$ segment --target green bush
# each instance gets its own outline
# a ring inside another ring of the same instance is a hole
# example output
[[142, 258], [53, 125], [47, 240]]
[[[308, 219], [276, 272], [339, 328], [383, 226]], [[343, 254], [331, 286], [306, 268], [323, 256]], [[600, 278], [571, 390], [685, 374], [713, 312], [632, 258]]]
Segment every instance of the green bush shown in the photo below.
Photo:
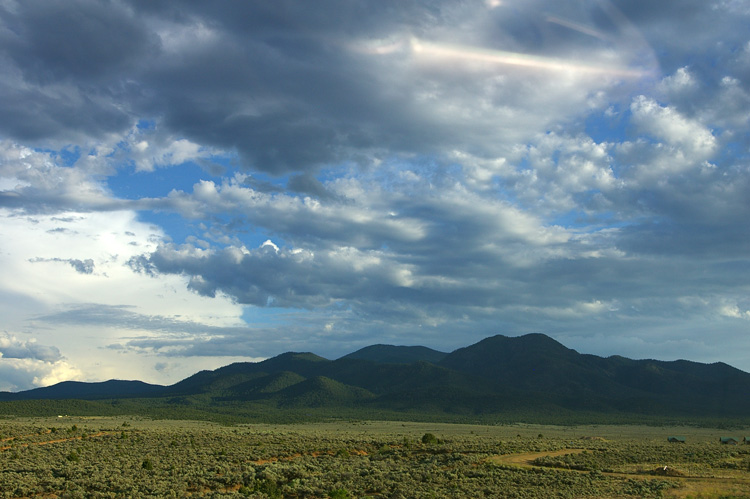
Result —
[[341, 488], [337, 489], [335, 489], [329, 492], [328, 497], [331, 499], [349, 499], [352, 497], [349, 492], [345, 489]]
[[430, 433], [425, 433], [422, 438], [421, 440], [423, 444], [434, 444], [438, 443], [438, 439], [437, 438], [434, 434]]

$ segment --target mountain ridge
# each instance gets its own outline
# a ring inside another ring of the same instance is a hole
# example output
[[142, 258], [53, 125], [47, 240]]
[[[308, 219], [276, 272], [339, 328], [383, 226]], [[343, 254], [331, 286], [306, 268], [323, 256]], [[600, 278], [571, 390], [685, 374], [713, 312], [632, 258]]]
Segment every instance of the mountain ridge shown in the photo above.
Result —
[[447, 354], [424, 347], [399, 347], [391, 345], [373, 345], [331, 361], [310, 352], [287, 352], [259, 362], [242, 362], [196, 373], [170, 386], [152, 385], [142, 382], [113, 380], [97, 383], [67, 382], [17, 393], [0, 392], [0, 401], [56, 400], [65, 399], [125, 401], [137, 399], [143, 404], [168, 408], [173, 404], [209, 411], [268, 408], [278, 410], [285, 408], [323, 408], [370, 412], [379, 410], [402, 411], [426, 414], [493, 414], [512, 409], [549, 412], [564, 411], [602, 413], [710, 417], [742, 417], [750, 411], [750, 374], [723, 363], [706, 364], [690, 361], [635, 360], [620, 356], [602, 357], [580, 353], [541, 333], [513, 337], [495, 335]]
[[124, 380], [112, 379], [107, 381], [97, 382], [64, 381], [45, 387], [41, 387], [19, 392], [0, 392], [0, 401], [9, 400], [59, 399], [70, 398], [80, 398], [88, 400], [111, 398], [111, 393], [117, 393], [121, 396], [129, 396], [134, 394], [143, 395], [160, 392], [164, 385], [151, 384], [136, 380]]

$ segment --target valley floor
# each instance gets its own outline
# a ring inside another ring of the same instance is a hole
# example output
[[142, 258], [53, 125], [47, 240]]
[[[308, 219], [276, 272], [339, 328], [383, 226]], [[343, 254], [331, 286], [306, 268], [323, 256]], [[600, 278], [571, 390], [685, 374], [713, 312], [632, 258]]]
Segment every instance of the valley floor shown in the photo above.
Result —
[[[237, 497], [344, 498], [479, 497], [546, 498], [553, 497], [600, 498], [654, 497], [705, 498], [750, 497], [750, 445], [720, 445], [719, 436], [750, 434], [747, 428], [732, 431], [683, 427], [608, 426], [474, 425], [404, 422], [337, 421], [316, 424], [223, 426], [208, 422], [151, 420], [135, 417], [97, 418], [63, 417], [55, 418], [0, 418], [0, 497]], [[685, 436], [685, 444], [667, 443], [669, 435]]]

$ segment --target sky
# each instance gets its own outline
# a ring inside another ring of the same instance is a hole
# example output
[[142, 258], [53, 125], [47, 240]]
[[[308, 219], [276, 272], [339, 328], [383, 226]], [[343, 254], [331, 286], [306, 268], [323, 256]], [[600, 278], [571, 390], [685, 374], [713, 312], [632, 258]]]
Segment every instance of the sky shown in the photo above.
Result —
[[741, 0], [354, 0], [217, 2], [141, 0], [0, 1], [0, 390], [23, 390], [67, 380], [101, 381], [113, 378], [172, 384], [198, 371], [241, 361], [256, 361], [290, 351], [311, 351], [331, 360], [371, 344], [422, 345], [448, 352], [496, 334], [545, 333], [581, 354], [725, 363], [750, 372], [750, 33], [750, 4]]

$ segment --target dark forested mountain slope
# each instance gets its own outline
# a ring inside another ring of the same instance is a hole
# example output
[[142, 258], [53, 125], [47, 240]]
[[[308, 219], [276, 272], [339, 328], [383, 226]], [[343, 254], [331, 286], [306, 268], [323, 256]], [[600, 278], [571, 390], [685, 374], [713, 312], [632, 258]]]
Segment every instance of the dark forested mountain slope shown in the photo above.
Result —
[[606, 358], [579, 353], [540, 333], [517, 337], [495, 336], [455, 351], [442, 360], [439, 365], [462, 372], [495, 380], [501, 386], [512, 386], [527, 392], [542, 394], [548, 399], [567, 407], [621, 410], [642, 410], [648, 412], [681, 412], [709, 414], [715, 416], [744, 413], [750, 405], [742, 393], [750, 393], [750, 374], [721, 363], [705, 364], [681, 360], [677, 361], [633, 360], [618, 356]]
[[146, 399], [165, 404], [217, 404], [225, 407], [253, 403], [277, 408], [336, 407], [441, 413], [490, 414], [512, 409], [553, 412], [558, 408], [574, 411], [582, 410], [590, 412], [719, 417], [742, 417], [750, 412], [750, 374], [721, 363], [708, 364], [686, 361], [633, 360], [618, 356], [606, 358], [579, 353], [544, 335], [531, 334], [518, 337], [494, 336], [448, 354], [422, 347], [371, 346], [332, 361], [310, 353], [287, 353], [256, 363], [236, 363], [211, 371], [202, 371], [168, 387], [113, 380], [102, 383], [68, 382], [18, 393], [0, 393], [0, 400], [61, 399]]
[[0, 392], [0, 401], [5, 400], [63, 399], [78, 399], [91, 400], [109, 398], [115, 393], [118, 398], [137, 397], [145, 397], [162, 393], [164, 386], [149, 384], [139, 381], [110, 380], [103, 382], [95, 382], [91, 383], [72, 381], [64, 381], [51, 386], [32, 389], [16, 393]]

